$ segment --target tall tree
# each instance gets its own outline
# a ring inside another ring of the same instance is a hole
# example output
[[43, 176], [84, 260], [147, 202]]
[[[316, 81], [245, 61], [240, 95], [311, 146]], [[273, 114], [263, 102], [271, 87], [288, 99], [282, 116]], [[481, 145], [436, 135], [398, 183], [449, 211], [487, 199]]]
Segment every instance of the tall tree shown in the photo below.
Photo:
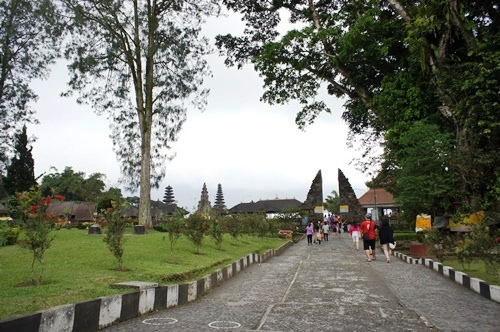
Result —
[[7, 176], [5, 177], [3, 182], [8, 194], [12, 195], [26, 191], [28, 191], [37, 184], [34, 175], [34, 160], [31, 152], [33, 148], [28, 146], [29, 144], [26, 125], [24, 126], [21, 132], [15, 135], [15, 139], [14, 156], [7, 168]]
[[165, 172], [164, 160], [172, 158], [167, 155], [171, 142], [175, 141], [186, 116], [187, 101], [200, 108], [205, 107], [208, 90], [202, 89], [203, 78], [210, 73], [203, 56], [210, 51], [208, 40], [200, 36], [201, 25], [207, 16], [219, 14], [218, 0], [86, 0], [61, 0], [68, 12], [73, 18], [71, 29], [73, 37], [66, 51], [66, 57], [72, 62], [69, 68], [72, 74], [69, 87], [80, 94], [78, 101], [90, 103], [98, 114], [106, 113], [111, 122], [112, 136], [118, 158], [121, 162], [122, 179], [129, 189], [136, 190], [140, 185], [139, 223], [151, 228], [150, 194], [151, 186], [157, 187]]
[[12, 149], [13, 135], [21, 130], [23, 125], [29, 122], [36, 122], [33, 116], [34, 112], [30, 105], [37, 97], [35, 93], [30, 87], [30, 82], [34, 79], [42, 79], [48, 76], [50, 66], [58, 55], [59, 43], [63, 30], [58, 18], [58, 11], [52, 0], [2, 0], [0, 4], [0, 171], [4, 171], [8, 157], [8, 152]]
[[[404, 161], [398, 160], [401, 136], [419, 122], [435, 125], [437, 131], [453, 134], [452, 151], [455, 163], [448, 168], [460, 178], [458, 199], [451, 197], [446, 201], [454, 201], [454, 209], [491, 207], [499, 200], [494, 198], [499, 189], [499, 164], [500, 114], [498, 110], [498, 87], [500, 48], [498, 5], [487, 1], [459, 2], [455, 0], [440, 0], [421, 2], [390, 0], [323, 1], [319, 0], [298, 1], [292, 0], [223, 0], [224, 4], [231, 10], [242, 13], [247, 26], [243, 36], [218, 36], [217, 45], [226, 58], [226, 64], [242, 66], [250, 61], [263, 78], [265, 91], [262, 97], [265, 102], [283, 104], [296, 99], [304, 106], [295, 119], [300, 128], [314, 121], [320, 112], [331, 111], [323, 101], [317, 97], [321, 87], [325, 87], [329, 94], [347, 99], [342, 117], [348, 124], [352, 134], [361, 137], [367, 149], [363, 155], [367, 166], [374, 161], [368, 152], [374, 144], [384, 143], [384, 166], [394, 170], [403, 167]], [[278, 26], [286, 12], [294, 28], [281, 35], [278, 32]], [[385, 174], [397, 176], [398, 172], [389, 172]], [[398, 182], [395, 177], [384, 180]]]

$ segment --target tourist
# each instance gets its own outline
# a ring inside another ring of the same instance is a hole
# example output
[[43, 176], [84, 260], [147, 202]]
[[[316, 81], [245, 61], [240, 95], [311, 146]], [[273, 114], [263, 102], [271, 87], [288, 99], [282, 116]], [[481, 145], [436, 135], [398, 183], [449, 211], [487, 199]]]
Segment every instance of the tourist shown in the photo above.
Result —
[[376, 252], [375, 248], [376, 238], [376, 233], [375, 231], [376, 225], [371, 219], [371, 214], [367, 214], [362, 222], [360, 226], [363, 238], [363, 247], [365, 251], [367, 258], [367, 262], [371, 262], [371, 258], [370, 254], [372, 253], [373, 257], [373, 260], [376, 260]]
[[338, 222], [334, 220], [332, 224], [332, 238], [335, 237], [335, 233], [337, 233], [338, 226]]
[[339, 224], [338, 228], [339, 226], [338, 233], [338, 237], [341, 238], [344, 232], [344, 222], [343, 220], [339, 218], [339, 223], [337, 224]]
[[319, 220], [316, 226], [315, 225], [316, 238], [315, 243], [318, 242], [318, 244], [321, 244], [322, 236], [321, 220], [320, 222]]
[[379, 230], [379, 235], [380, 243], [384, 252], [386, 259], [387, 263], [390, 263], [391, 251], [389, 244], [394, 244], [393, 230], [391, 226], [390, 227], [389, 218], [385, 216], [382, 220], [381, 226]]
[[330, 240], [328, 239], [329, 231], [329, 226], [328, 222], [325, 221], [323, 224], [322, 228], [323, 232], [324, 240], [326, 241]]
[[308, 226], [306, 228], [306, 233], [308, 244], [308, 245], [312, 245], [313, 244], [312, 240], [314, 231], [313, 227], [313, 223], [311, 221]]
[[351, 236], [353, 243], [354, 249], [357, 249], [355, 250], [359, 251], [359, 242], [360, 232], [360, 228], [359, 224], [353, 224], [352, 226], [351, 224], [348, 230]]

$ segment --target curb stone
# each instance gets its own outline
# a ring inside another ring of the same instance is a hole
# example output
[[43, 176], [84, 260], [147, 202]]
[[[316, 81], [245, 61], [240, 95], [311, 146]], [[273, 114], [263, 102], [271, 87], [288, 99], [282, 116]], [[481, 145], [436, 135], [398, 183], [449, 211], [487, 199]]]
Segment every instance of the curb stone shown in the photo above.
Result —
[[393, 252], [393, 256], [397, 257], [409, 264], [419, 264], [424, 265], [444, 276], [468, 289], [473, 291], [488, 299], [498, 303], [500, 303], [500, 286], [495, 285], [491, 285], [484, 281], [478, 278], [473, 278], [462, 272], [454, 269], [452, 267], [446, 266], [439, 262], [436, 262], [431, 259], [425, 258], [414, 258], [396, 251]]

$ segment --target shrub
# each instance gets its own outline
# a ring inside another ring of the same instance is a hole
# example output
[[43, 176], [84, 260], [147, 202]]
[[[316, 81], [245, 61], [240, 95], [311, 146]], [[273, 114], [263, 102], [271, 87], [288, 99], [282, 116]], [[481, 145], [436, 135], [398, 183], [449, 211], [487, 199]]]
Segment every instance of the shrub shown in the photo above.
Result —
[[7, 240], [10, 229], [10, 227], [7, 221], [0, 221], [0, 246], [4, 246], [7, 245]]
[[177, 241], [181, 236], [182, 232], [182, 228], [184, 225], [184, 218], [182, 214], [175, 213], [172, 217], [170, 217], [167, 221], [167, 222], [162, 224], [163, 228], [168, 233], [170, 245], [171, 253], [173, 253], [173, 249]]
[[225, 220], [225, 227], [232, 238], [234, 242], [237, 242], [238, 238], [241, 234], [243, 229], [243, 223], [242, 218], [240, 218], [236, 216], [228, 216]]
[[118, 266], [117, 269], [120, 270], [124, 270], [124, 264], [123, 260], [124, 246], [125, 239], [124, 238], [124, 233], [127, 222], [127, 219], [121, 216], [120, 213], [122, 208], [122, 204], [117, 201], [110, 201], [111, 206], [101, 211], [103, 217], [106, 221], [108, 227], [107, 228], [106, 236], [104, 239], [111, 253], [113, 254], [117, 261]]
[[463, 239], [459, 239], [456, 243], [456, 247], [455, 252], [459, 261], [465, 270], [465, 265], [469, 265], [474, 258], [478, 258], [484, 262], [488, 273], [493, 274], [498, 273], [500, 264], [499, 245], [496, 240], [499, 231], [492, 232], [486, 223], [484, 221], [471, 226], [472, 228], [471, 232], [463, 234]]
[[211, 218], [209, 224], [209, 232], [210, 236], [215, 243], [217, 248], [217, 249], [221, 250], [222, 248], [224, 224], [223, 219], [219, 218]]
[[[20, 242], [20, 246], [32, 252], [33, 258], [31, 266], [31, 281], [33, 285], [39, 285], [42, 281], [45, 264], [44, 257], [45, 253], [50, 247], [54, 237], [51, 233], [51, 228], [52, 224], [57, 222], [57, 218], [46, 213], [48, 207], [51, 202], [51, 196], [42, 197], [39, 187], [35, 187], [29, 191], [18, 194], [18, 203], [17, 207], [22, 220], [21, 226], [24, 230], [25, 240]], [[40, 268], [36, 278], [36, 264], [38, 261]], [[64, 197], [57, 195], [54, 197], [59, 200], [64, 200]]]
[[201, 248], [204, 237], [207, 232], [208, 235], [208, 227], [207, 225], [208, 217], [202, 214], [197, 213], [190, 215], [186, 220], [185, 218], [185, 223], [184, 232], [189, 241], [195, 246], [196, 253], [198, 254], [201, 252]]
[[429, 246], [429, 251], [438, 261], [443, 262], [446, 257], [446, 254], [450, 252], [453, 246], [453, 239], [449, 236], [438, 229], [433, 228], [418, 233], [418, 238], [422, 241], [419, 241]]

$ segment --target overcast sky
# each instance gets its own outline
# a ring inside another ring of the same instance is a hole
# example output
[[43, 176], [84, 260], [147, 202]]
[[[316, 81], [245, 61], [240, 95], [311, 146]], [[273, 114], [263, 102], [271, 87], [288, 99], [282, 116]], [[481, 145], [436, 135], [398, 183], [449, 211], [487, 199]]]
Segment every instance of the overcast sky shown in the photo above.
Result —
[[[214, 76], [206, 80], [207, 87], [211, 90], [206, 111], [202, 112], [193, 108], [188, 110], [187, 119], [177, 141], [171, 145], [177, 156], [170, 162], [166, 161], [166, 177], [157, 190], [153, 189], [151, 195], [153, 200], [162, 200], [166, 186], [172, 186], [178, 205], [194, 212], [201, 195], [202, 185], [206, 183], [211, 203], [214, 203], [218, 183], [222, 185], [226, 205], [229, 209], [238, 203], [277, 198], [295, 198], [301, 201], [305, 200], [311, 184], [318, 171], [322, 172], [324, 198], [334, 190], [338, 192], [338, 169], [342, 169], [359, 198], [367, 189], [364, 184], [369, 178], [349, 164], [360, 152], [346, 147], [347, 125], [341, 119], [343, 102], [332, 96], [326, 96], [325, 102], [332, 107], [332, 114], [323, 114], [304, 131], [299, 130], [294, 121], [299, 108], [297, 104], [281, 106], [270, 106], [259, 101], [263, 91], [262, 81], [249, 65], [242, 70], [225, 67], [222, 58], [215, 54], [208, 58]], [[109, 134], [109, 124], [106, 117], [96, 115], [89, 106], [78, 105], [73, 98], [64, 98], [59, 96], [66, 87], [68, 76], [65, 64], [60, 61], [53, 69], [50, 77], [47, 81], [34, 82], [33, 87], [40, 97], [34, 107], [41, 123], [28, 129], [28, 135], [35, 135], [37, 139], [33, 146], [33, 156], [35, 160], [35, 175], [50, 171], [51, 165], [61, 172], [68, 166], [87, 175], [98, 172], [106, 175], [106, 185], [119, 187], [120, 169]], [[212, 39], [217, 34], [233, 33], [238, 35], [242, 27], [238, 18], [233, 16], [209, 21], [206, 35]], [[139, 195], [139, 191], [132, 193], [121, 190], [125, 196]]]

